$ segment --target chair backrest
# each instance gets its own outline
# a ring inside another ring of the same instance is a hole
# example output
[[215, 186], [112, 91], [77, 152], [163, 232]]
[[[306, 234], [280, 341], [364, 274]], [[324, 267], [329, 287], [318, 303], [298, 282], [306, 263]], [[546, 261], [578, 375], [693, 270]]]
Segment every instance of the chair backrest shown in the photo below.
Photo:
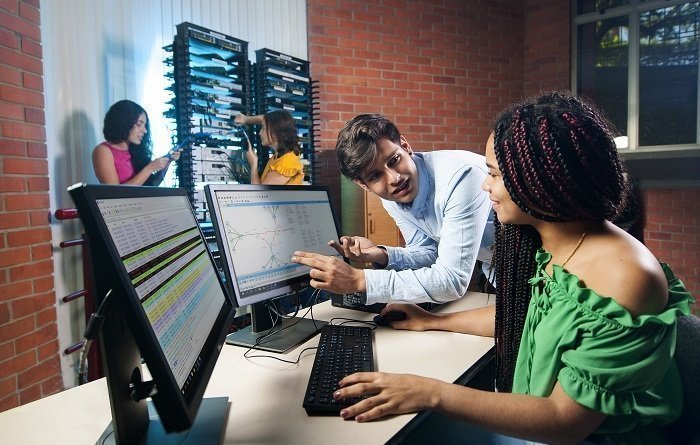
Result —
[[683, 411], [680, 418], [669, 427], [674, 443], [693, 444], [700, 444], [700, 318], [693, 315], [679, 317], [677, 328], [677, 337], [675, 358], [681, 377], [684, 388], [684, 402]]

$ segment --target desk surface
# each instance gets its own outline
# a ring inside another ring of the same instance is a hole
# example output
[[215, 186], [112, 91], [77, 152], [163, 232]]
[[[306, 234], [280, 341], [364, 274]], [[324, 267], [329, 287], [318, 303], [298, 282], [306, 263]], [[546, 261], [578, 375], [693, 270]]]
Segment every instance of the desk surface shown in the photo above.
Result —
[[[228, 396], [230, 405], [224, 444], [308, 444], [349, 443], [368, 444], [385, 443], [415, 417], [411, 414], [373, 422], [360, 424], [337, 417], [309, 416], [301, 406], [314, 357], [314, 350], [303, 353], [299, 363], [292, 365], [268, 358], [243, 358], [244, 348], [225, 344], [206, 391], [205, 397]], [[94, 444], [111, 419], [106, 379], [100, 380], [0, 413], [0, 430], [3, 443], [37, 444], [41, 443]], [[376, 370], [384, 372], [410, 373], [453, 382], [491, 350], [494, 339], [439, 331], [419, 332], [394, 330], [390, 328], [376, 328], [374, 341]], [[327, 302], [314, 306], [315, 319], [330, 320], [335, 316], [370, 321], [374, 314], [333, 307]], [[437, 311], [448, 312], [480, 307], [489, 303], [486, 294], [469, 293], [460, 300], [440, 307]], [[317, 345], [319, 336], [315, 336], [302, 345], [279, 357], [295, 360], [303, 348]], [[262, 351], [251, 351], [256, 355], [275, 355]]]

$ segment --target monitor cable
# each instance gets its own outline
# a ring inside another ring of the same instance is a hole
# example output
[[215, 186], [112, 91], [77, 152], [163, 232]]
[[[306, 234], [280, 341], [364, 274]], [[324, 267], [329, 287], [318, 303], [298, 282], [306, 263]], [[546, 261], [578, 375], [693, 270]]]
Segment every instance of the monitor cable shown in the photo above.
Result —
[[[302, 349], [295, 360], [288, 360], [272, 355], [262, 354], [250, 355], [251, 351], [257, 346], [263, 344], [265, 339], [273, 335], [295, 326], [298, 322], [298, 321], [287, 326], [275, 330], [274, 328], [266, 334], [256, 339], [255, 344], [247, 349], [243, 356], [247, 359], [256, 358], [269, 358], [286, 363], [294, 364], [298, 364], [303, 354], [308, 351], [317, 349], [317, 346], [309, 347]], [[313, 303], [302, 316], [303, 319], [307, 314], [311, 314], [311, 319], [315, 325], [315, 320], [313, 316]], [[312, 296], [315, 304], [320, 294], [320, 289], [315, 289]], [[279, 315], [275, 310], [275, 314], [279, 316]], [[298, 311], [298, 305], [297, 307], [297, 313]]]
[[87, 369], [86, 365], [88, 353], [93, 342], [97, 337], [105, 318], [104, 312], [105, 312], [109, 298], [113, 289], [109, 289], [103, 298], [96, 312], [92, 313], [86, 325], [83, 337], [83, 344], [80, 350], [77, 374], [79, 386], [88, 382]]

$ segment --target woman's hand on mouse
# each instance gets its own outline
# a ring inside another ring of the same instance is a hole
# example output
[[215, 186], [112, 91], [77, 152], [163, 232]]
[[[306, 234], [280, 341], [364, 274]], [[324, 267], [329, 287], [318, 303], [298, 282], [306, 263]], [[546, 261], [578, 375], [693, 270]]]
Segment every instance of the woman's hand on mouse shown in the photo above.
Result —
[[414, 304], [406, 304], [388, 303], [379, 315], [383, 316], [390, 312], [402, 312], [406, 314], [405, 320], [398, 320], [391, 323], [391, 328], [406, 330], [423, 331], [432, 329], [431, 322], [439, 316], [430, 312], [429, 312]]

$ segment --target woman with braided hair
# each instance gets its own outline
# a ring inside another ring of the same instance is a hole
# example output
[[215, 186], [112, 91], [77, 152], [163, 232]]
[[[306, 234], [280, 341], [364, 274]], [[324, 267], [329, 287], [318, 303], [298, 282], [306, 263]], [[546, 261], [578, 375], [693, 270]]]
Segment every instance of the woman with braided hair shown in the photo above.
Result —
[[565, 93], [550, 93], [507, 109], [498, 117], [486, 146], [486, 159], [489, 175], [483, 184], [497, 217], [494, 263], [498, 286], [495, 306], [453, 314], [432, 314], [411, 305], [388, 305], [385, 311], [404, 311], [407, 319], [391, 323], [393, 328], [419, 330], [435, 329], [495, 336], [497, 349], [497, 393], [486, 392], [417, 376], [380, 373], [356, 373], [341, 380], [336, 399], [368, 395], [365, 399], [341, 411], [341, 416], [362, 422], [397, 413], [432, 410], [506, 434], [545, 443], [578, 443], [582, 441], [622, 443], [665, 443], [662, 427], [679, 416], [682, 405], [682, 387], [673, 357], [678, 314], [688, 314], [691, 296], [666, 265], [660, 264], [643, 244], [611, 222], [626, 207], [629, 189], [610, 129], [600, 113], [580, 99]]

